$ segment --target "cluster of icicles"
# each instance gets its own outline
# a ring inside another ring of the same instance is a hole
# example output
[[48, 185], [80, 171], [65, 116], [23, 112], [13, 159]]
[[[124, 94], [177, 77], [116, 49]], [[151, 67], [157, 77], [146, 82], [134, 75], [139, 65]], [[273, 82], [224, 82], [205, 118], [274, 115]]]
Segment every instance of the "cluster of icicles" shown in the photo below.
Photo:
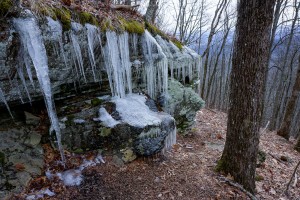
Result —
[[[200, 56], [185, 46], [181, 52], [173, 43], [164, 40], [159, 36], [154, 37], [146, 30], [141, 39], [144, 62], [137, 61], [131, 62], [129, 56], [138, 54], [138, 35], [125, 32], [121, 34], [109, 31], [106, 32], [106, 44], [102, 46], [101, 39], [101, 33], [99, 29], [93, 25], [87, 24], [83, 26], [74, 22], [72, 25], [72, 30], [68, 33], [70, 38], [73, 51], [71, 55], [74, 76], [80, 78], [87, 82], [81, 49], [77, 32], [82, 30], [86, 31], [88, 45], [87, 50], [94, 81], [98, 82], [102, 79], [96, 75], [101, 68], [96, 61], [94, 50], [96, 47], [100, 47], [105, 65], [105, 70], [108, 77], [112, 95], [117, 97], [124, 98], [126, 94], [132, 93], [132, 67], [138, 68], [140, 72], [146, 81], [146, 87], [148, 95], [154, 98], [159, 94], [163, 94], [167, 92], [168, 82], [168, 70], [170, 70], [170, 76], [183, 79], [188, 76], [191, 81], [194, 73], [200, 73]], [[57, 139], [57, 143], [61, 154], [62, 161], [64, 162], [64, 157], [58, 117], [56, 113], [49, 75], [48, 60], [46, 50], [40, 29], [34, 16], [14, 19], [13, 22], [16, 32], [20, 35], [21, 44], [22, 43], [18, 58], [19, 64], [17, 68], [18, 75], [25, 88], [29, 101], [32, 101], [26, 85], [24, 71], [26, 69], [28, 77], [33, 88], [35, 88], [31, 67], [33, 66], [38, 80], [40, 89], [43, 94], [49, 117], [51, 124], [51, 131], [55, 131]], [[59, 52], [67, 66], [67, 60], [62, 39], [62, 27], [60, 22], [47, 18], [52, 40], [57, 41]], [[4, 103], [11, 115], [11, 113], [3, 91], [0, 87], [0, 100]], [[130, 52], [129, 41], [129, 37], [132, 42], [132, 52]], [[21, 102], [23, 99], [19, 91]]]

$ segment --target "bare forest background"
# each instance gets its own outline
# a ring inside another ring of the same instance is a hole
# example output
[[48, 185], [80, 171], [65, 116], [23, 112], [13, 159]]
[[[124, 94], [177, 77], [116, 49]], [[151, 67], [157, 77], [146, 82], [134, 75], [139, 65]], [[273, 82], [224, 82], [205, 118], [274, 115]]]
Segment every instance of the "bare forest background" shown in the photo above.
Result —
[[[200, 81], [201, 87], [200, 95], [206, 102], [207, 107], [223, 111], [227, 111], [229, 103], [229, 78], [231, 70], [234, 36], [237, 12], [236, 1], [232, 0], [217, 0], [213, 1], [203, 0], [161, 0], [155, 1], [158, 6], [155, 19], [155, 24], [162, 30], [170, 35], [175, 37], [184, 44], [190, 46], [202, 56], [202, 68]], [[288, 128], [289, 136], [297, 138], [300, 134], [300, 99], [297, 90], [296, 77], [300, 75], [298, 69], [299, 64], [300, 36], [300, 0], [276, 0], [273, 17], [269, 63], [267, 71], [265, 90], [263, 115], [261, 126], [265, 127], [267, 125], [270, 130], [278, 130], [283, 122], [286, 114], [290, 119], [290, 124]], [[149, 1], [128, 1], [133, 5], [139, 4], [139, 11], [144, 14], [148, 7]], [[294, 101], [294, 106], [288, 106], [289, 101]], [[112, 2], [118, 4], [127, 3], [121, 1]], [[296, 90], [294, 96], [292, 90]]]

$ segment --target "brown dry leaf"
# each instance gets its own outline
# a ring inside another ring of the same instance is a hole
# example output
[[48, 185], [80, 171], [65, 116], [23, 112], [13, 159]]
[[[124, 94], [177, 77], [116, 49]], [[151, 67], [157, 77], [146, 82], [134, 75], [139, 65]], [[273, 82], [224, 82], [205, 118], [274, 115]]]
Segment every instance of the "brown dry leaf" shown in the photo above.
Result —
[[15, 169], [18, 171], [24, 171], [25, 169], [25, 167], [23, 163], [16, 163], [15, 165]]

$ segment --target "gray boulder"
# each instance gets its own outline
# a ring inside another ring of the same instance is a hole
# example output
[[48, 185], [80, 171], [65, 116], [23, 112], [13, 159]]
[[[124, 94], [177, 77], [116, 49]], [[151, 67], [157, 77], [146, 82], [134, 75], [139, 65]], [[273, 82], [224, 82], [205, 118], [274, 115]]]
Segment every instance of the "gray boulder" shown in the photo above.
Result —
[[[137, 155], [145, 156], [149, 156], [164, 150], [168, 150], [176, 141], [176, 129], [174, 117], [164, 112], [159, 112], [153, 108], [152, 100], [143, 95], [131, 94], [124, 98], [120, 98], [116, 97], [108, 100], [104, 100], [100, 105], [69, 115], [61, 119], [61, 123], [63, 142], [66, 148], [70, 149], [75, 152], [83, 152], [87, 150], [100, 149], [111, 150], [120, 155], [124, 162], [132, 161]], [[79, 108], [78, 110], [83, 110]]]
[[183, 131], [191, 127], [194, 123], [194, 119], [197, 112], [198, 111], [205, 106], [205, 103], [200, 97], [191, 87], [186, 87], [182, 85], [178, 80], [170, 79], [168, 85], [168, 92], [167, 96], [162, 96], [159, 98], [159, 102], [162, 107], [164, 111], [170, 114], [175, 118], [178, 131]]

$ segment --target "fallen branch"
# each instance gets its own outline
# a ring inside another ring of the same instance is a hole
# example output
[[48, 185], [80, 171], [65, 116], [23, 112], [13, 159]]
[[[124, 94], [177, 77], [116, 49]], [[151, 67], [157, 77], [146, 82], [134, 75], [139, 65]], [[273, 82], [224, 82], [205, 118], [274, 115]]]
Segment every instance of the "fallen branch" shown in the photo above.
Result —
[[278, 161], [284, 164], [287, 164], [281, 160], [281, 159], [276, 156], [271, 154], [272, 153], [268, 153], [269, 155]]
[[209, 108], [205, 108], [208, 110], [216, 114], [217, 112]]
[[226, 178], [222, 176], [223, 177], [219, 177], [219, 180], [224, 182], [234, 187], [235, 187], [246, 194], [249, 197], [253, 200], [259, 200], [254, 196], [256, 195], [254, 195], [245, 189], [244, 188], [243, 186]]
[[269, 125], [270, 121], [268, 121], [265, 127], [260, 133], [260, 135], [263, 135], [267, 129]]
[[300, 159], [298, 163], [296, 166], [290, 179], [287, 185], [285, 192], [285, 193], [288, 197], [289, 195], [288, 191], [291, 183], [294, 177], [296, 178], [295, 175], [298, 168], [300, 164]]
[[110, 7], [111, 9], [118, 10], [123, 9], [128, 10], [132, 10], [132, 9], [137, 7], [141, 5], [132, 5], [134, 6], [128, 5], [117, 5], [111, 4]]

